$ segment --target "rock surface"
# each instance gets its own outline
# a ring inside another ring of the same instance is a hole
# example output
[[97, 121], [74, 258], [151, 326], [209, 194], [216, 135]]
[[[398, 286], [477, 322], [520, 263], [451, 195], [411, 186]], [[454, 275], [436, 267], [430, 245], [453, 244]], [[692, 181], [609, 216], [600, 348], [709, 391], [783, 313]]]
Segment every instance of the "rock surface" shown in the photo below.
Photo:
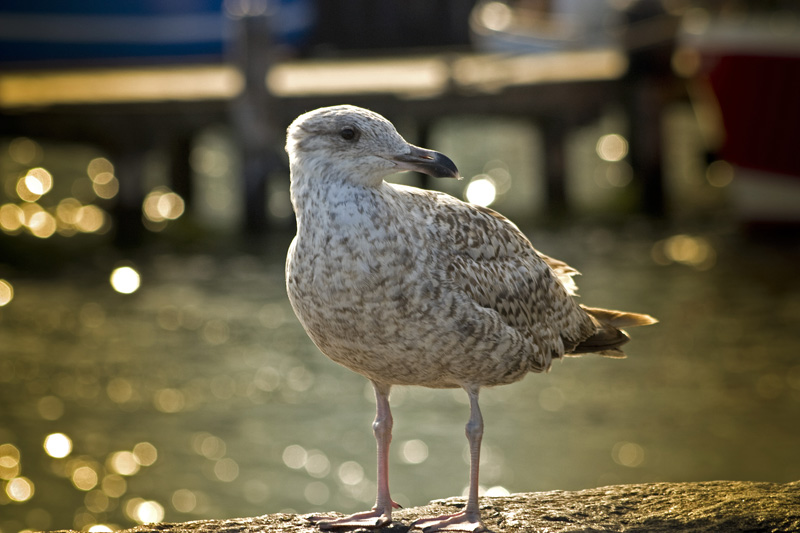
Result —
[[[485, 525], [494, 532], [650, 532], [800, 532], [800, 481], [784, 484], [757, 482], [714, 481], [697, 483], [662, 483], [612, 486], [578, 491], [559, 491], [515, 494], [503, 497], [481, 498], [481, 505]], [[220, 533], [255, 532], [316, 532], [316, 528], [307, 523], [302, 515], [276, 514], [250, 518], [199, 521], [177, 524], [160, 524], [140, 526], [125, 531], [129, 533], [167, 532]], [[462, 497], [433, 501], [427, 506], [400, 510], [393, 514], [395, 522], [383, 530], [387, 533], [405, 533], [414, 519], [454, 511], [465, 505]]]

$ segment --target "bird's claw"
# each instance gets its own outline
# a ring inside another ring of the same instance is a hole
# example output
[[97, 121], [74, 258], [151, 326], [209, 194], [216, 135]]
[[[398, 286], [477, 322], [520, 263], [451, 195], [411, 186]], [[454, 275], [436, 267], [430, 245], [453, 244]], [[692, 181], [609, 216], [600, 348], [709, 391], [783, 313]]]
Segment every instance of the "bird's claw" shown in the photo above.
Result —
[[472, 533], [482, 533], [488, 531], [482, 523], [479, 514], [465, 511], [450, 515], [445, 515], [433, 518], [422, 519], [418, 520], [411, 524], [411, 528], [416, 528], [420, 529], [425, 533], [432, 533], [438, 531], [458, 531]]
[[323, 516], [312, 516], [306, 517], [306, 520], [318, 526], [320, 530], [327, 531], [336, 530], [359, 529], [379, 529], [391, 523], [391, 517], [386, 512], [373, 510], [355, 514], [337, 519], [333, 519]]

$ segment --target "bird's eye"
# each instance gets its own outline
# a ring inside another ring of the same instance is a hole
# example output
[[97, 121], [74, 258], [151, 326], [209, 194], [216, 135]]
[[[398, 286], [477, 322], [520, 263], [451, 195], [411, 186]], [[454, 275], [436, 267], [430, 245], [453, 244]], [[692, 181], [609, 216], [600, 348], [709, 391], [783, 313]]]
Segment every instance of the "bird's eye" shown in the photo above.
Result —
[[344, 140], [351, 141], [356, 140], [358, 136], [358, 132], [355, 127], [347, 126], [340, 129], [340, 135]]

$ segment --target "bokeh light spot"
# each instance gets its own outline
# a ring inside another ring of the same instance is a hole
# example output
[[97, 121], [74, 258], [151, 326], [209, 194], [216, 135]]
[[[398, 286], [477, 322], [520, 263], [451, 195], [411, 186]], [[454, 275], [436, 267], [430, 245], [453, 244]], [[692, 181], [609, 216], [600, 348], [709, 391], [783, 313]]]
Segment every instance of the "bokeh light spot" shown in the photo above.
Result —
[[502, 486], [493, 486], [486, 490], [483, 495], [488, 497], [509, 496], [511, 491]]
[[33, 235], [40, 238], [48, 238], [56, 232], [57, 226], [56, 219], [47, 211], [42, 210], [33, 214], [29, 219], [27, 225]]
[[93, 513], [102, 513], [108, 510], [110, 505], [109, 497], [101, 490], [92, 490], [87, 493], [84, 499], [84, 504], [89, 511]]
[[706, 175], [707, 182], [714, 187], [723, 188], [731, 184], [734, 178], [734, 169], [732, 165], [726, 161], [722, 160], [713, 161], [707, 168]]
[[25, 177], [23, 178], [25, 187], [34, 195], [41, 196], [47, 193], [52, 189], [53, 181], [52, 176], [46, 169], [39, 167], [29, 170]]
[[651, 257], [656, 264], [667, 265], [674, 262], [690, 266], [698, 270], [709, 270], [716, 264], [717, 255], [716, 251], [708, 239], [684, 234], [678, 234], [663, 240], [657, 241], [651, 249]]
[[17, 181], [16, 189], [15, 189], [17, 196], [21, 199], [26, 202], [35, 202], [42, 196], [34, 192], [28, 186], [27, 176], [24, 176]]
[[114, 269], [110, 277], [110, 282], [113, 288], [118, 292], [124, 294], [130, 294], [138, 290], [140, 283], [140, 277], [138, 272], [131, 267], [125, 266]]
[[98, 175], [104, 173], [108, 173], [113, 175], [114, 167], [112, 163], [107, 159], [103, 157], [99, 157], [91, 160], [87, 167], [87, 174], [92, 181], [96, 180]]
[[101, 172], [96, 174], [95, 176], [91, 178], [94, 183], [98, 185], [104, 185], [116, 180], [116, 179], [113, 173], [109, 171], [104, 171], [106, 172]]
[[354, 461], [348, 461], [339, 466], [338, 472], [338, 478], [346, 485], [358, 485], [364, 478], [364, 471], [362, 466], [358, 463]]
[[0, 479], [10, 480], [18, 476], [20, 472], [20, 451], [13, 445], [8, 443], [0, 445]]
[[92, 185], [92, 189], [99, 198], [106, 199], [110, 199], [115, 197], [119, 191], [119, 181], [112, 173], [104, 172], [97, 175]]
[[164, 517], [164, 509], [162, 505], [155, 501], [140, 501], [134, 508], [132, 515], [133, 519], [140, 524], [149, 524], [161, 522]]
[[44, 441], [44, 448], [46, 453], [50, 456], [56, 458], [63, 458], [68, 456], [72, 451], [72, 441], [68, 436], [62, 433], [55, 433], [47, 436]]
[[92, 233], [100, 231], [103, 227], [106, 221], [106, 216], [105, 211], [94, 205], [85, 205], [80, 207], [79, 207], [76, 213], [74, 224], [77, 229], [84, 233]]
[[109, 382], [106, 388], [106, 393], [112, 401], [118, 404], [122, 404], [131, 400], [133, 396], [133, 387], [129, 380], [122, 378], [112, 378]]
[[72, 473], [71, 479], [74, 486], [80, 490], [85, 491], [89, 491], [96, 487], [99, 481], [97, 473], [94, 469], [87, 465], [83, 465], [75, 469]]
[[18, 478], [11, 479], [6, 486], [6, 493], [9, 499], [16, 502], [24, 502], [29, 500], [34, 494], [34, 484], [28, 478], [22, 477], [16, 477]]
[[146, 220], [153, 223], [159, 223], [176, 219], [183, 215], [185, 208], [185, 203], [182, 197], [175, 193], [164, 187], [158, 187], [152, 191], [146, 196], [142, 206], [143, 213]]
[[12, 287], [11, 283], [3, 279], [0, 279], [0, 307], [7, 305], [13, 300], [14, 294], [13, 285]]
[[330, 489], [323, 482], [315, 481], [307, 485], [304, 491], [304, 496], [308, 502], [314, 505], [322, 505], [326, 503], [330, 497]]
[[172, 506], [178, 511], [184, 513], [190, 513], [197, 507], [197, 497], [194, 492], [188, 489], [178, 489], [173, 494], [171, 500]]
[[182, 411], [184, 408], [186, 403], [184, 394], [179, 390], [171, 388], [165, 388], [156, 391], [153, 400], [156, 409], [164, 413], [176, 413]]
[[427, 460], [428, 456], [428, 445], [423, 441], [418, 439], [414, 439], [405, 442], [401, 447], [401, 454], [403, 461], [409, 464], [419, 464]]
[[628, 142], [622, 135], [616, 134], [609, 134], [601, 136], [596, 146], [596, 152], [601, 159], [612, 162], [620, 161], [625, 158], [628, 152]]
[[306, 463], [308, 456], [307, 451], [299, 445], [294, 444], [286, 447], [283, 452], [282, 457], [284, 464], [290, 468], [295, 469], [303, 468]]
[[218, 460], [225, 456], [227, 448], [226, 444], [221, 438], [205, 433], [197, 433], [193, 440], [193, 448], [198, 454], [211, 460]]
[[622, 441], [615, 444], [612, 449], [612, 459], [619, 465], [632, 468], [640, 466], [644, 462], [645, 456], [645, 451], [639, 444], [631, 442], [626, 442]]
[[127, 490], [127, 481], [122, 477], [115, 474], [111, 474], [104, 477], [101, 483], [101, 490], [108, 496], [114, 498], [119, 498], [124, 495]]
[[311, 477], [322, 478], [327, 476], [330, 471], [330, 462], [327, 456], [322, 452], [318, 450], [310, 450], [304, 465], [304, 467]]
[[133, 453], [129, 451], [118, 451], [110, 455], [106, 463], [109, 469], [118, 474], [125, 476], [131, 476], [136, 474], [140, 470], [140, 465], [137, 461]]
[[239, 467], [235, 460], [229, 457], [221, 459], [214, 464], [214, 474], [219, 481], [228, 482], [232, 482], [239, 476]]
[[156, 462], [158, 454], [155, 446], [148, 442], [139, 442], [133, 448], [134, 459], [142, 466], [150, 466]]
[[41, 417], [46, 420], [57, 420], [64, 414], [64, 404], [62, 400], [55, 396], [44, 396], [37, 403], [38, 410]]
[[465, 192], [465, 196], [468, 202], [482, 206], [489, 206], [496, 200], [497, 191], [493, 179], [487, 175], [480, 175], [473, 178], [468, 185]]
[[0, 207], [0, 229], [8, 233], [16, 233], [21, 229], [24, 223], [24, 211], [18, 206], [14, 204], [5, 204]]
[[512, 23], [514, 19], [514, 13], [509, 5], [502, 2], [492, 1], [482, 5], [479, 9], [479, 17], [481, 21], [488, 29], [496, 31], [502, 31], [507, 29]]
[[83, 205], [76, 199], [71, 196], [60, 201], [56, 209], [56, 216], [64, 225], [72, 225], [76, 224], [78, 213], [78, 211]]

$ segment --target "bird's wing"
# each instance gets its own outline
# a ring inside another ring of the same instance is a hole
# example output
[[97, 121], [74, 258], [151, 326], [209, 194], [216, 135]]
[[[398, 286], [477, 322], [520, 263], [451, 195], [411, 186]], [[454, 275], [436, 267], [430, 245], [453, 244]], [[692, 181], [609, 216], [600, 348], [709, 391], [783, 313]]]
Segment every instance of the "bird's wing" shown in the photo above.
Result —
[[548, 256], [537, 251], [539, 255], [555, 273], [570, 295], [577, 296], [577, 285], [573, 277], [580, 274], [578, 271], [564, 262]]
[[507, 324], [529, 336], [547, 337], [558, 343], [559, 338], [564, 346], [550, 346], [553, 352], [568, 351], [595, 331], [593, 323], [572, 299], [571, 295], [575, 285], [571, 278], [578, 272], [566, 264], [539, 253], [521, 231], [509, 220], [493, 210], [461, 202], [447, 195], [434, 193], [437, 205], [433, 215], [435, 231], [445, 245], [439, 247], [447, 256], [447, 277], [481, 306], [496, 311]]

